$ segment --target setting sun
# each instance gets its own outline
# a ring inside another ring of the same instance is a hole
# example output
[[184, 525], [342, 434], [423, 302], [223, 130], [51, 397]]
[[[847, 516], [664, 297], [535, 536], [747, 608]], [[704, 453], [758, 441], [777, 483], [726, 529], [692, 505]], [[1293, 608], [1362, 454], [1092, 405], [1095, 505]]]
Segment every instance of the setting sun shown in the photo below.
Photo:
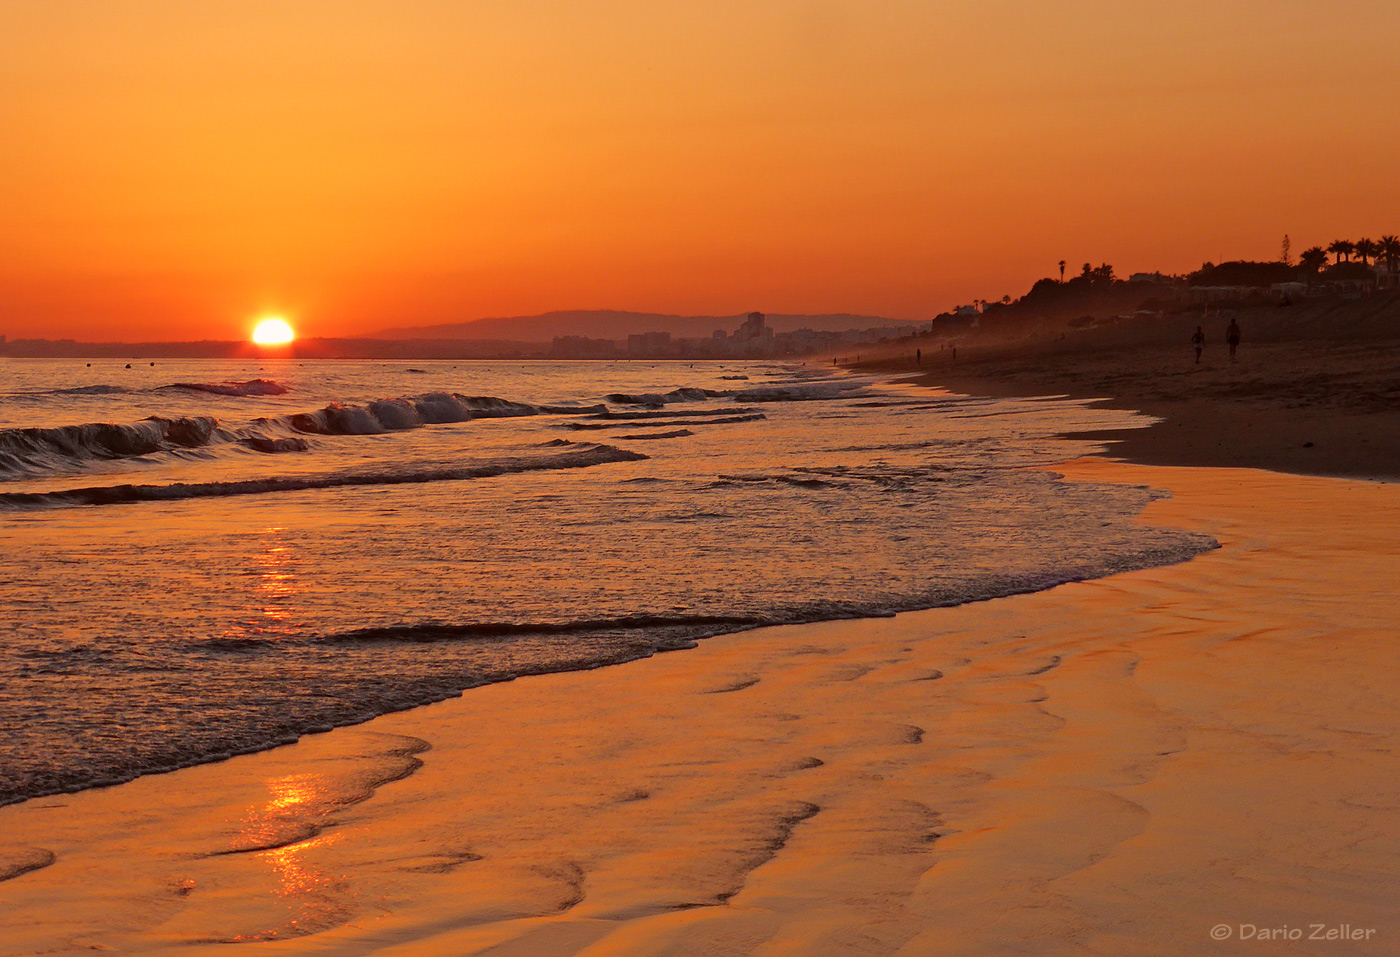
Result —
[[293, 328], [283, 319], [274, 317], [260, 320], [254, 330], [252, 339], [256, 343], [262, 345], [275, 345], [289, 343], [295, 338]]

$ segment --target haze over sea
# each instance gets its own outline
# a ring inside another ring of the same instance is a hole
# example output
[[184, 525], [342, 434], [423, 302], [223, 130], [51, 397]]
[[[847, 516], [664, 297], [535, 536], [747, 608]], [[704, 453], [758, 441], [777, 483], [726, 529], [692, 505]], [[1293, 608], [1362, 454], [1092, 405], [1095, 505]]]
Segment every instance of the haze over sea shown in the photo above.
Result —
[[612, 664], [756, 625], [875, 615], [973, 601], [1190, 557], [1215, 545], [1206, 537], [1136, 523], [1150, 489], [1065, 482], [1042, 467], [1097, 448], [1058, 433], [1129, 425], [1136, 416], [1065, 400], [999, 400], [933, 394], [811, 368], [745, 363], [141, 363], [6, 360], [0, 402], [0, 509], [9, 557], [0, 574], [0, 612], [9, 624], [0, 662], [0, 803], [113, 782], [270, 746], [519, 675]]

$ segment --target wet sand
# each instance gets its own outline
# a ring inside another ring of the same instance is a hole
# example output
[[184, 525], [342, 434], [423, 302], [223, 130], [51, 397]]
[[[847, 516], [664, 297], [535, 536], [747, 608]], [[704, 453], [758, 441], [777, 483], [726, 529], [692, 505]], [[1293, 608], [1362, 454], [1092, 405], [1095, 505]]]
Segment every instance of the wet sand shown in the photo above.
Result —
[[[1185, 564], [1063, 586], [1043, 593], [881, 619], [771, 629], [711, 639], [698, 648], [600, 671], [527, 678], [264, 753], [117, 786], [0, 809], [0, 875], [28, 870], [0, 883], [0, 954], [91, 952], [446, 955], [975, 954], [1395, 953], [1400, 946], [1396, 899], [1400, 828], [1394, 623], [1400, 604], [1383, 569], [1400, 567], [1400, 485], [1233, 470], [1142, 467], [1089, 458], [1057, 469], [1071, 476], [1172, 488], [1142, 519], [1212, 533], [1223, 547]], [[1241, 925], [1312, 932], [1316, 923], [1366, 935], [1342, 941], [1238, 940]]]

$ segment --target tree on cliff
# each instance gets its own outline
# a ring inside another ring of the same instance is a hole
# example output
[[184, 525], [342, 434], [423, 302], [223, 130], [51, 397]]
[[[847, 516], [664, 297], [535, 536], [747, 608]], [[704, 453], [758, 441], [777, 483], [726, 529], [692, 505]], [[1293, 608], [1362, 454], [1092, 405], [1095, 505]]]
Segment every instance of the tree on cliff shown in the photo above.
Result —
[[1076, 283], [1086, 283], [1092, 285], [1111, 285], [1116, 279], [1112, 266], [1106, 263], [1094, 268], [1090, 263], [1084, 263], [1082, 268], [1081, 275], [1071, 282]]

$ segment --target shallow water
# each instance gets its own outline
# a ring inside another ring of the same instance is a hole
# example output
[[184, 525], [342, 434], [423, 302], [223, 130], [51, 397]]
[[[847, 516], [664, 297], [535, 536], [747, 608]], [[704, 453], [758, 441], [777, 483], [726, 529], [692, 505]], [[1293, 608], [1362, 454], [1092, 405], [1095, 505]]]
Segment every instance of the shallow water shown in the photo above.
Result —
[[1059, 400], [993, 400], [936, 395], [812, 369], [733, 363], [166, 363], [123, 370], [120, 363], [0, 360], [0, 513], [8, 555], [0, 575], [0, 606], [9, 625], [0, 670], [0, 802], [99, 784], [260, 748], [518, 675], [624, 661], [723, 632], [765, 624], [872, 615], [994, 597], [1131, 568], [1180, 561], [1214, 544], [1199, 535], [1143, 527], [1132, 520], [1153, 494], [1146, 489], [1064, 482], [1036, 467], [1094, 450], [1094, 445], [1055, 438], [1058, 432], [1129, 425], [1134, 416]]

